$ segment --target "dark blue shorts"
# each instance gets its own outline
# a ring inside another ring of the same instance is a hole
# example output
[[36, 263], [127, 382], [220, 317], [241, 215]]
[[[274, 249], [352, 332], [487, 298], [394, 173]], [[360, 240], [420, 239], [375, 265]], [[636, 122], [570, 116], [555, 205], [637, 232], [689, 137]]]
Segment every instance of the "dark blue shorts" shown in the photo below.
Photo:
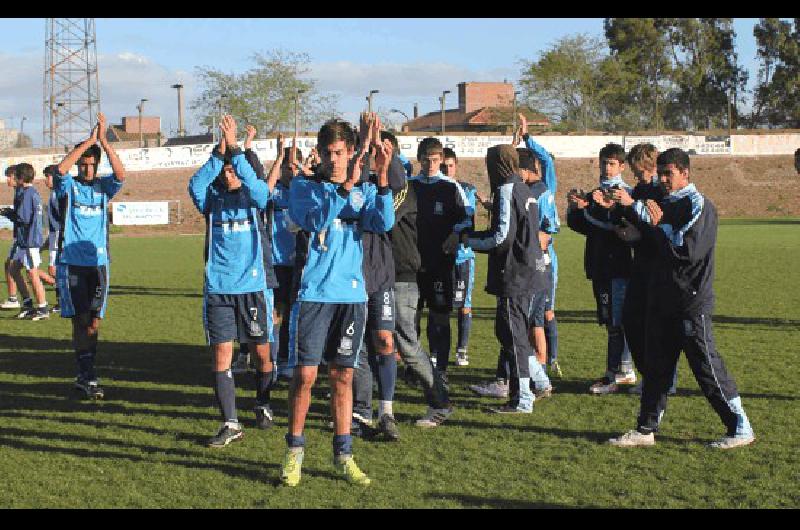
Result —
[[535, 327], [544, 327], [545, 323], [545, 313], [550, 297], [550, 289], [548, 285], [548, 288], [537, 291], [533, 295], [531, 299], [529, 313], [528, 312], [529, 325]]
[[61, 309], [61, 317], [69, 318], [89, 312], [93, 317], [104, 318], [107, 303], [109, 282], [108, 268], [104, 266], [82, 266], [63, 264], [57, 264], [56, 279], [59, 290], [59, 302]]
[[394, 305], [394, 293], [393, 289], [388, 289], [375, 292], [369, 295], [367, 306], [367, 328], [371, 331], [387, 331], [394, 332], [395, 328]]
[[290, 317], [289, 338], [289, 355], [297, 359], [297, 366], [319, 366], [323, 357], [327, 362], [343, 368], [354, 368], [358, 361], [358, 354], [362, 347], [367, 317], [367, 303], [330, 303], [297, 301], [293, 304]]
[[281, 304], [288, 308], [293, 303], [292, 296], [292, 288], [294, 276], [294, 267], [288, 266], [274, 266], [273, 269], [278, 282], [278, 287], [274, 291], [274, 298], [275, 304]]
[[460, 264], [456, 264], [454, 268], [453, 295], [453, 304], [454, 308], [472, 308], [472, 294], [474, 286], [474, 258], [467, 260]]
[[273, 309], [272, 292], [269, 288], [259, 292], [240, 294], [206, 294], [204, 302], [204, 325], [209, 345], [231, 342], [237, 339], [240, 344], [247, 343], [264, 344], [272, 341], [272, 313]]

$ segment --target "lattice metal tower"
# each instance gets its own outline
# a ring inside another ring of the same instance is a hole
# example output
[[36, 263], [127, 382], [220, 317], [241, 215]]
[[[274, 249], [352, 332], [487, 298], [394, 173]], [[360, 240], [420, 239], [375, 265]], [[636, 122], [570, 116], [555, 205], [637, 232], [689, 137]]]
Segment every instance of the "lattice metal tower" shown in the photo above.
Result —
[[99, 82], [97, 63], [95, 21], [91, 18], [47, 18], [46, 23], [46, 38], [45, 65], [43, 89], [43, 145], [56, 146], [73, 145], [86, 137], [96, 122], [96, 114], [100, 111]]

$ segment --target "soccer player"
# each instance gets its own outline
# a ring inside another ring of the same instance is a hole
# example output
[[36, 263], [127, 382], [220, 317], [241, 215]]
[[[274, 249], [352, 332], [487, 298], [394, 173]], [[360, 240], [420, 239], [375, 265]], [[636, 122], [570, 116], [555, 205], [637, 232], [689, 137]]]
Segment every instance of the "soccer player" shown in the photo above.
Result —
[[440, 166], [443, 161], [443, 146], [437, 138], [429, 137], [422, 140], [419, 145], [417, 158], [422, 167], [420, 174], [409, 179], [416, 192], [418, 215], [417, 221], [426, 236], [418, 239], [421, 261], [421, 268], [418, 277], [421, 297], [420, 312], [425, 305], [429, 310], [427, 334], [432, 357], [436, 359], [435, 366], [445, 378], [451, 345], [450, 316], [453, 306], [453, 280], [456, 255], [443, 253], [442, 244], [452, 233], [461, 231], [471, 226], [471, 218], [474, 212], [460, 186], [452, 179], [442, 174]]
[[230, 368], [234, 341], [254, 344], [258, 364], [256, 370], [256, 422], [262, 428], [271, 424], [271, 412], [269, 408], [269, 387], [273, 378], [269, 347], [271, 335], [272, 295], [266, 284], [261, 230], [259, 224], [259, 210], [265, 209], [270, 194], [267, 183], [259, 179], [237, 143], [235, 119], [227, 114], [220, 122], [221, 139], [209, 160], [190, 178], [188, 191], [197, 209], [207, 218], [207, 242], [204, 287], [204, 321], [207, 338], [213, 353], [214, 387], [224, 422], [216, 435], [207, 440], [208, 447], [220, 448], [242, 438], [244, 433], [237, 416], [235, 400], [235, 382]]
[[530, 363], [530, 358], [534, 355], [528, 338], [529, 320], [532, 293], [547, 290], [546, 266], [547, 260], [539, 242], [539, 220], [538, 209], [529, 188], [519, 177], [519, 162], [517, 150], [509, 145], [498, 145], [487, 150], [486, 162], [490, 185], [495, 196], [490, 230], [449, 236], [444, 248], [455, 250], [455, 242], [459, 240], [476, 251], [489, 253], [486, 291], [497, 296], [495, 332], [509, 369], [509, 402], [504, 406], [491, 411], [499, 413], [531, 413], [535, 397], [531, 389], [531, 367], [543, 373], [538, 363]]
[[[397, 364], [393, 334], [395, 330], [395, 306], [394, 287], [396, 274], [390, 233], [365, 231], [363, 235], [364, 257], [362, 267], [368, 296], [366, 336], [353, 379], [353, 434], [371, 437], [379, 433], [387, 440], [396, 441], [400, 436], [393, 410], [393, 400], [396, 382]], [[372, 137], [374, 152], [377, 144], [382, 144], [389, 158], [388, 183], [394, 197], [398, 197], [406, 185], [406, 173], [402, 163], [396, 155], [399, 148], [396, 138], [390, 132], [381, 130], [381, 123], [376, 113], [362, 115], [359, 131], [360, 144], [364, 145]], [[377, 376], [379, 400], [377, 430], [372, 430], [372, 409], [373, 373]], [[378, 175], [369, 171], [369, 166], [365, 163], [362, 180], [377, 183]]]
[[[65, 203], [65, 199], [59, 199], [54, 189], [54, 176], [57, 165], [50, 165], [44, 168], [43, 172], [45, 176], [47, 186], [51, 191], [48, 204], [48, 245], [49, 261], [48, 272], [51, 277], [56, 278], [56, 267], [58, 251], [60, 244], [62, 220]], [[52, 309], [53, 312], [60, 312], [60, 307], [58, 300], [60, 298], [58, 284], [55, 283], [56, 303]]]
[[[660, 203], [665, 194], [656, 173], [657, 148], [651, 144], [636, 144], [627, 155], [628, 164], [637, 180], [635, 187], [630, 194], [623, 188], [613, 190], [612, 197], [623, 209], [623, 225], [615, 225], [615, 231], [621, 239], [628, 222], [636, 225], [649, 222], [649, 216], [646, 206], [648, 199]], [[632, 243], [633, 255], [630, 279], [626, 290], [623, 308], [623, 325], [626, 341], [629, 347], [634, 365], [642, 373], [645, 338], [645, 313], [648, 297], [647, 281], [654, 268], [653, 262], [657, 257], [651, 248], [637, 242]], [[669, 393], [675, 395], [677, 379], [677, 365]], [[641, 393], [642, 381], [629, 390], [633, 393]]]
[[281, 483], [294, 487], [300, 482], [305, 440], [303, 432], [313, 386], [321, 359], [327, 359], [331, 391], [331, 409], [334, 425], [333, 450], [337, 473], [351, 483], [368, 485], [371, 481], [358, 467], [353, 458], [351, 429], [352, 411], [352, 377], [365, 332], [367, 296], [362, 270], [363, 248], [361, 242], [363, 231], [382, 232], [389, 230], [394, 222], [393, 197], [388, 185], [389, 158], [381, 144], [377, 156], [378, 186], [360, 181], [363, 163], [362, 152], [354, 159], [355, 135], [351, 126], [344, 121], [332, 120], [324, 123], [317, 136], [317, 146], [321, 159], [317, 174], [307, 179], [293, 178], [290, 189], [289, 215], [300, 228], [297, 238], [295, 275], [298, 279], [298, 295], [290, 315], [290, 347], [298, 360], [289, 395], [289, 423], [286, 438], [288, 447], [282, 467]]
[[[544, 329], [547, 352], [547, 363], [553, 373], [561, 377], [562, 373], [558, 360], [558, 336], [557, 323], [554, 311], [558, 278], [558, 261], [553, 242], [553, 237], [560, 229], [560, 221], [555, 208], [548, 214], [550, 223], [547, 231], [549, 235], [547, 250], [550, 258], [551, 282], [550, 294], [547, 298], [545, 309], [545, 324]], [[520, 127], [518, 135], [525, 143], [526, 147], [536, 159], [539, 178], [545, 185], [551, 198], [555, 199], [557, 188], [557, 179], [554, 158], [545, 148], [535, 141], [528, 131], [527, 117], [521, 113], [519, 113]], [[545, 199], [548, 203], [551, 199]]]
[[684, 352], [702, 392], [722, 421], [727, 431], [724, 437], [710, 444], [712, 448], [727, 449], [748, 445], [756, 439], [744, 409], [734, 380], [727, 370], [714, 342], [712, 319], [714, 300], [713, 286], [714, 260], [718, 221], [716, 208], [708, 198], [701, 194], [690, 180], [690, 160], [687, 152], [674, 148], [661, 153], [657, 158], [658, 174], [666, 195], [662, 208], [653, 199], [646, 202], [650, 222], [639, 229], [632, 225], [626, 225], [624, 237], [630, 240], [642, 239], [645, 244], [653, 245], [657, 254], [648, 286], [651, 292], [647, 303], [644, 378], [637, 428], [609, 441], [612, 445], [624, 447], [653, 445], [666, 405], [668, 392], [680, 352]]
[[[546, 398], [552, 394], [553, 388], [545, 370], [548, 353], [545, 331], [545, 318], [547, 306], [552, 290], [552, 271], [548, 251], [552, 234], [557, 231], [557, 219], [553, 195], [541, 179], [541, 167], [531, 150], [524, 148], [517, 148], [519, 167], [518, 172], [521, 179], [529, 188], [533, 199], [537, 203], [538, 217], [538, 228], [537, 241], [545, 255], [545, 275], [546, 288], [531, 293], [531, 303], [528, 319], [530, 324], [529, 338], [536, 354], [530, 358], [531, 386], [536, 398]], [[470, 389], [479, 395], [493, 397], [506, 398], [509, 392], [507, 357], [501, 349], [499, 356], [495, 380], [482, 385], [471, 385]]]
[[[108, 219], [107, 210], [108, 202], [121, 188], [125, 178], [124, 168], [106, 136], [107, 125], [105, 116], [98, 112], [98, 122], [88, 139], [75, 146], [58, 165], [54, 174], [54, 188], [57, 198], [65, 201], [60, 249], [56, 265], [62, 318], [71, 318], [78, 371], [75, 387], [94, 400], [102, 398], [105, 391], [99, 386], [95, 368], [100, 321], [105, 317], [109, 282]], [[99, 177], [97, 171], [102, 155], [100, 145], [108, 157], [112, 170], [111, 176]], [[78, 177], [73, 177], [68, 171], [77, 163]]]
[[273, 248], [273, 262], [279, 285], [275, 292], [275, 326], [279, 331], [277, 344], [278, 375], [286, 379], [291, 379], [297, 359], [290, 356], [289, 339], [289, 313], [296, 295], [296, 286], [294, 282], [294, 265], [296, 254], [296, 233], [299, 227], [289, 217], [289, 201], [291, 184], [294, 178], [304, 178], [305, 174], [297, 162], [301, 154], [298, 147], [283, 147], [283, 142], [279, 142], [280, 153], [278, 157], [279, 178], [273, 190], [272, 212]]
[[622, 179], [625, 162], [625, 151], [621, 145], [610, 143], [603, 147], [599, 152], [600, 170], [600, 187], [594, 190], [588, 199], [576, 193], [569, 193], [567, 217], [569, 227], [575, 231], [586, 236], [584, 266], [587, 278], [591, 280], [597, 306], [598, 323], [606, 327], [608, 336], [606, 372], [601, 380], [591, 385], [590, 394], [606, 394], [618, 392], [620, 384], [635, 385], [636, 377], [623, 330], [622, 311], [631, 265], [631, 248], [616, 236], [613, 225], [621, 223], [621, 208], [615, 208], [616, 204], [608, 195], [613, 188], [624, 188], [629, 194], [632, 190]]
[[[266, 287], [273, 293], [278, 286], [278, 282], [272, 263], [272, 244], [271, 213], [270, 208], [272, 200], [271, 194], [277, 178], [270, 179], [265, 175], [263, 166], [252, 147], [252, 142], [257, 132], [254, 126], [247, 124], [246, 129], [246, 135], [243, 154], [258, 178], [266, 181], [270, 192], [270, 197], [267, 204], [267, 208], [260, 210], [257, 220], [261, 240], [264, 265]], [[231, 364], [231, 369], [234, 374], [247, 372], [250, 367], [250, 354], [249, 343], [239, 343], [239, 353], [236, 360]], [[262, 428], [268, 428], [271, 424], [271, 410], [267, 407], [259, 407], [260, 411], [257, 410], [258, 426]], [[270, 343], [270, 352], [273, 364], [275, 360], [275, 350]], [[268, 397], [271, 390], [271, 382], [265, 392]], [[273, 369], [273, 380], [275, 374]]]
[[[11, 272], [11, 263], [16, 250], [12, 236], [12, 242], [9, 249], [9, 253], [4, 263], [4, 270], [8, 292], [8, 298], [0, 305], [0, 309], [19, 309], [21, 305], [17, 296], [17, 287], [16, 282]], [[17, 194], [21, 192], [17, 185], [15, 170], [15, 165], [10, 165], [5, 169], [6, 185], [14, 190], [14, 195], [12, 200], [12, 204], [16, 203]]]
[[[36, 171], [29, 163], [19, 163], [15, 168], [17, 183], [21, 193], [15, 194], [15, 201], [13, 209], [6, 208], [2, 213], [14, 222], [14, 243], [15, 251], [10, 267], [10, 271], [23, 297], [23, 310], [18, 317], [22, 319], [41, 320], [49, 318], [49, 310], [45, 295], [45, 291], [38, 267], [41, 263], [40, 248], [43, 244], [42, 217], [43, 212], [41, 198], [33, 183]], [[34, 307], [21, 273], [23, 267], [25, 268], [38, 306]]]
[[[472, 321], [472, 293], [474, 285], [474, 277], [475, 257], [473, 249], [460, 244], [456, 254], [453, 283], [453, 305], [458, 311], [457, 329], [458, 333], [456, 349], [456, 366], [468, 366], [468, 344]], [[444, 175], [452, 180], [456, 180], [458, 162], [456, 153], [451, 148], [443, 148], [444, 158], [441, 169]], [[474, 213], [476, 205], [476, 187], [464, 181], [456, 181], [463, 191], [466, 198], [467, 207]], [[470, 221], [470, 226], [474, 226], [474, 217]]]

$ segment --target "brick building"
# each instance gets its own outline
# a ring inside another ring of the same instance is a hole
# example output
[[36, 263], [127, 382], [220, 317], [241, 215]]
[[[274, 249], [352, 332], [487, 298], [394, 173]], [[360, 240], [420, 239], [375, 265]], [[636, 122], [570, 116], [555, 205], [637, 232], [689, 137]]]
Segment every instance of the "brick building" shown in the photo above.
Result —
[[[445, 109], [444, 115], [446, 132], [512, 132], [514, 89], [513, 84], [502, 82], [463, 82], [458, 84], [458, 109]], [[442, 112], [438, 110], [415, 118], [405, 123], [401, 129], [405, 132], [441, 132]], [[523, 106], [518, 106], [517, 111], [526, 115], [530, 126], [544, 128], [549, 126], [550, 122], [546, 117]]]
[[[109, 125], [108, 130], [107, 137], [109, 141], [114, 142], [136, 143], [137, 147], [140, 138], [139, 121], [139, 116], [127, 116], [122, 118], [122, 123], [119, 125]], [[161, 124], [160, 117], [147, 116], [143, 116], [141, 122], [141, 132], [146, 147], [157, 147], [161, 145], [162, 135], [160, 128]]]

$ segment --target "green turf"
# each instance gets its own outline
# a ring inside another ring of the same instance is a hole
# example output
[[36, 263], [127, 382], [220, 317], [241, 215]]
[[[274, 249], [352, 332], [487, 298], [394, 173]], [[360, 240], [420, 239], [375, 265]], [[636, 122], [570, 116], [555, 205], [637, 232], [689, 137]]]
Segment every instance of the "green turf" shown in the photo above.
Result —
[[[285, 385], [274, 394], [278, 426], [267, 432], [248, 427], [252, 424], [253, 382], [240, 380], [239, 404], [246, 431], [245, 440], [220, 451], [205, 448], [200, 443], [217, 429], [219, 419], [211, 389], [210, 356], [204, 344], [201, 320], [202, 237], [148, 238], [114, 238], [110, 306], [102, 327], [98, 366], [108, 399], [97, 404], [76, 399], [71, 389], [74, 366], [69, 322], [57, 317], [42, 322], [16, 321], [9, 311], [0, 314], [0, 475], [0, 507], [751, 507], [797, 507], [800, 473], [797, 347], [800, 343], [797, 264], [800, 260], [800, 232], [795, 224], [748, 221], [721, 225], [717, 256], [716, 340], [736, 380], [758, 439], [752, 447], [719, 453], [704, 446], [724, 430], [698, 389], [684, 359], [680, 361], [679, 394], [671, 399], [656, 447], [627, 450], [604, 446], [605, 439], [633, 427], [639, 402], [632, 395], [589, 396], [586, 388], [604, 369], [605, 332], [595, 324], [590, 286], [582, 272], [582, 239], [565, 228], [557, 242], [561, 271], [557, 303], [563, 380], [555, 380], [556, 394], [523, 417], [496, 417], [482, 410], [496, 401], [471, 395], [466, 385], [492, 376], [498, 347], [493, 335], [494, 299], [481, 291], [486, 261], [479, 258], [469, 368], [450, 368], [452, 398], [457, 408], [452, 420], [436, 430], [421, 430], [412, 424], [425, 408], [420, 392], [399, 381], [395, 408], [403, 439], [396, 444], [355, 441], [356, 460], [374, 481], [366, 495], [333, 476], [327, 402], [317, 393], [307, 423], [307, 447], [302, 486], [291, 491], [274, 486], [285, 445]], [[8, 242], [0, 242], [0, 254], [7, 252]]]

